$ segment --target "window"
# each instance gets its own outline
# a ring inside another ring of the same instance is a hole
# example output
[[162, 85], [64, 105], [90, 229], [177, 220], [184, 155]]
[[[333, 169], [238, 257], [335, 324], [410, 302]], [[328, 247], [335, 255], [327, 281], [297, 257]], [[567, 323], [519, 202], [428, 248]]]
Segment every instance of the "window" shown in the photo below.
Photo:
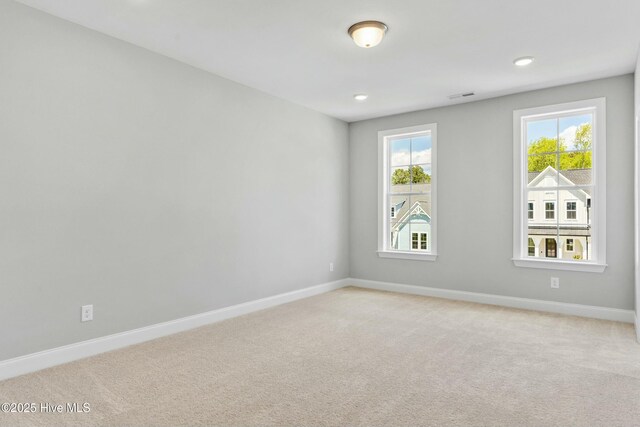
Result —
[[566, 241], [566, 250], [569, 252], [573, 252], [574, 250], [574, 239], [568, 238]]
[[379, 132], [379, 211], [378, 254], [382, 257], [415, 259], [434, 261], [436, 256], [436, 124], [418, 126]]
[[545, 219], [549, 220], [553, 220], [555, 217], [555, 202], [545, 202]]
[[419, 250], [427, 250], [427, 233], [418, 233], [414, 232], [413, 234], [412, 232], [412, 249]]
[[[605, 176], [605, 98], [601, 98], [551, 106], [514, 111], [514, 232], [513, 259], [515, 264], [522, 267], [545, 268], [595, 272], [602, 272], [606, 268], [605, 219], [606, 209]], [[544, 207], [544, 216], [535, 217], [532, 212], [536, 204]], [[540, 246], [539, 255], [531, 248], [533, 241], [538, 241]]]
[[570, 202], [566, 202], [566, 218], [572, 220], [578, 219], [577, 218], [577, 202], [573, 201], [568, 201]]
[[536, 250], [534, 241], [532, 238], [528, 238], [528, 256], [535, 256]]

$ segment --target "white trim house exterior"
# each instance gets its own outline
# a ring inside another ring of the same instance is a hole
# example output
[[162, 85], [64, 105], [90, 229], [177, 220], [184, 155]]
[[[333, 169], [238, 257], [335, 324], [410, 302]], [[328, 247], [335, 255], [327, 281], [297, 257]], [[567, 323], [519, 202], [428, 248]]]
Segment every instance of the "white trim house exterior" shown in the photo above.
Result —
[[[415, 195], [392, 196], [390, 210], [390, 242], [391, 246], [394, 250], [405, 251], [432, 251], [431, 198], [431, 184], [413, 184], [413, 189], [420, 193]], [[396, 185], [395, 188], [398, 192], [402, 192], [404, 185]]]
[[[580, 188], [579, 185], [587, 185], [591, 183], [591, 169], [582, 169], [558, 171], [554, 167], [549, 166], [541, 172], [530, 172], [527, 195], [528, 245], [528, 256], [532, 257], [564, 259], [569, 260], [592, 260], [591, 221], [591, 195], [588, 188]], [[547, 190], [551, 187], [558, 187], [558, 190]], [[535, 188], [547, 188], [539, 190]]]

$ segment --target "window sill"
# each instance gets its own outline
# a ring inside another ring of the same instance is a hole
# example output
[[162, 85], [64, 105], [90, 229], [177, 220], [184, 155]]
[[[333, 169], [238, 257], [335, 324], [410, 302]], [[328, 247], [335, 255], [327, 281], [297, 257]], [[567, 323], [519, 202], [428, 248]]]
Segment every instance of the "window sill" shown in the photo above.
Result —
[[541, 260], [531, 259], [513, 258], [514, 266], [520, 267], [546, 269], [584, 272], [603, 273], [608, 264], [602, 264], [591, 262], [558, 261]]
[[392, 251], [382, 251], [378, 250], [378, 256], [381, 258], [404, 259], [412, 260], [427, 261], [436, 261], [437, 257], [437, 254], [431, 253], [427, 253], [425, 254], [412, 252]]

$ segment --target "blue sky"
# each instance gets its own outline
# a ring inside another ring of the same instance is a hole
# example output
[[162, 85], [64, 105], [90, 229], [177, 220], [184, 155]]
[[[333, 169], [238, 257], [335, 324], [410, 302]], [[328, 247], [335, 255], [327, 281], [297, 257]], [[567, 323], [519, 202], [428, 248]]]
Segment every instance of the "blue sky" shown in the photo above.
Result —
[[527, 143], [530, 144], [534, 141], [542, 137], [557, 138], [558, 125], [559, 123], [559, 132], [567, 144], [567, 150], [573, 149], [573, 138], [576, 130], [580, 125], [593, 122], [591, 114], [583, 114], [574, 116], [564, 117], [559, 119], [535, 120], [527, 123]]
[[408, 165], [411, 157], [411, 164], [418, 164], [431, 163], [431, 154], [432, 140], [430, 135], [412, 138], [408, 138], [393, 140], [391, 142], [391, 165]]

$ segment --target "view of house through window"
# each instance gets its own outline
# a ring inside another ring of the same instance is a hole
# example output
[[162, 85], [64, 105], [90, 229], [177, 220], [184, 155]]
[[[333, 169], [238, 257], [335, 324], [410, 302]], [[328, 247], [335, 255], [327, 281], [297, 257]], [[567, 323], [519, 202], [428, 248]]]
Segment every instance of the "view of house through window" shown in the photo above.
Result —
[[389, 228], [390, 236], [390, 245], [392, 249], [406, 251], [428, 251], [431, 229], [431, 136], [427, 133], [420, 133], [408, 137], [402, 136], [389, 139], [389, 204], [393, 209]]
[[432, 185], [434, 185], [435, 155], [435, 124], [380, 132], [380, 145], [384, 160], [380, 170], [383, 207], [383, 214], [381, 218], [381, 243], [380, 252], [412, 253], [433, 255], [435, 243], [434, 234], [434, 201]]
[[528, 179], [526, 194], [528, 218], [527, 225], [528, 256], [576, 260], [592, 260], [593, 245], [590, 213], [592, 208], [591, 199], [594, 183], [592, 174], [593, 112], [583, 112], [574, 113], [561, 113], [535, 118], [525, 119], [524, 133], [526, 140]]

